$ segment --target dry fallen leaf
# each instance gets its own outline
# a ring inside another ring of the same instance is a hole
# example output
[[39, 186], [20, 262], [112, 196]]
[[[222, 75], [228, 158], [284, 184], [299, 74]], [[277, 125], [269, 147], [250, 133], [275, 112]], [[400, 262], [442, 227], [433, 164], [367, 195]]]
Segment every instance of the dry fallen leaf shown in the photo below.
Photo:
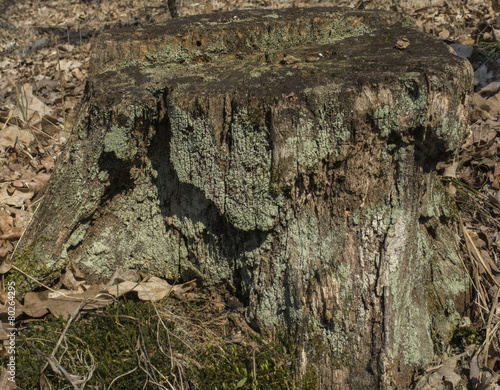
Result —
[[140, 277], [138, 273], [136, 271], [132, 270], [128, 270], [124, 271], [123, 269], [117, 269], [119, 270], [115, 271], [106, 285], [109, 286], [122, 282], [127, 281], [136, 283], [140, 281]]
[[321, 58], [318, 56], [310, 56], [306, 58], [306, 62], [315, 62], [319, 60]]
[[469, 378], [475, 388], [478, 383], [479, 383], [480, 370], [478, 360], [478, 356], [476, 355], [471, 359], [470, 368]]
[[489, 254], [486, 250], [482, 250], [481, 249], [480, 254], [483, 259], [485, 263], [490, 269], [492, 271], [498, 274], [500, 271], [496, 264]]
[[455, 178], [456, 176], [457, 168], [459, 164], [459, 160], [454, 160], [450, 162], [446, 162], [438, 163], [438, 164], [436, 168], [441, 171], [442, 169], [443, 171], [442, 176], [445, 177], [450, 177]]
[[46, 300], [41, 300], [39, 294], [32, 292], [28, 292], [24, 299], [24, 307], [23, 312], [32, 317], [37, 318], [43, 316], [48, 313], [48, 307], [51, 303]]
[[25, 190], [20, 190], [4, 185], [0, 190], [0, 204], [2, 204], [17, 207], [21, 207], [34, 196], [34, 190], [27, 189]]
[[452, 368], [445, 365], [439, 369], [436, 373], [438, 375], [442, 378], [443, 383], [445, 384], [446, 388], [452, 389], [456, 389], [458, 385], [461, 380], [461, 376], [455, 372], [453, 368]]
[[[87, 286], [75, 279], [72, 271], [67, 271], [65, 282], [70, 286], [76, 288], [80, 291], [75, 291], [63, 289], [51, 291], [47, 294], [42, 293], [28, 292], [24, 299], [24, 305], [15, 300], [16, 318], [22, 314], [37, 318], [46, 315], [49, 311], [53, 316], [67, 318], [77, 314], [78, 310], [88, 311], [107, 306], [116, 301], [114, 297], [118, 297], [130, 292], [136, 292], [141, 300], [148, 301], [157, 301], [172, 293], [180, 299], [184, 299], [186, 293], [196, 287], [195, 280], [177, 285], [171, 285], [163, 279], [152, 277], [148, 280], [141, 283], [129, 281], [125, 281], [113, 286], [106, 286], [102, 284]], [[6, 316], [9, 312], [8, 294], [0, 292], [0, 315]]]
[[410, 43], [408, 39], [409, 38], [403, 37], [402, 38], [398, 40], [394, 46], [396, 49], [401, 50], [405, 49], [410, 46]]
[[63, 316], [63, 319], [75, 314], [75, 312], [84, 300], [86, 303], [82, 310], [92, 310], [110, 305], [112, 303], [116, 300], [108, 294], [103, 284], [94, 284], [83, 292], [75, 292], [67, 290], [58, 290], [55, 292], [49, 292], [48, 297], [48, 302], [47, 307], [54, 316]]
[[299, 59], [298, 59], [292, 55], [286, 55], [280, 62], [280, 64], [284, 65], [287, 64], [291, 64], [295, 63], [299, 61]]
[[148, 281], [139, 283], [135, 282], [127, 281], [119, 283], [113, 286], [108, 286], [107, 291], [114, 296], [118, 297], [132, 291], [137, 292], [139, 299], [146, 301], [157, 301], [162, 299], [171, 293], [174, 294], [179, 294], [184, 293], [192, 289], [196, 286], [195, 280], [179, 285], [171, 285], [162, 279], [155, 277], [151, 277]]
[[7, 126], [6, 128], [0, 131], [0, 148], [4, 148], [3, 149], [14, 146], [16, 142], [23, 144], [26, 147], [35, 139], [32, 132], [27, 129], [21, 129], [16, 126]]
[[14, 224], [14, 220], [12, 217], [10, 212], [4, 207], [0, 207], [0, 233], [3, 234], [8, 232], [12, 229]]
[[500, 90], [500, 82], [493, 82], [484, 87], [478, 92], [482, 93], [495, 94]]
[[[53, 170], [55, 163], [55, 161], [53, 157], [49, 155], [44, 155], [40, 160], [41, 163], [45, 169], [47, 173], [49, 173]], [[45, 184], [49, 179], [49, 175], [37, 175], [36, 178], [40, 181], [44, 181]]]
[[59, 62], [59, 69], [64, 72], [69, 71], [73, 69], [78, 68], [82, 66], [82, 63], [81, 63], [77, 61], [66, 60], [64, 59]]
[[42, 130], [50, 136], [53, 136], [58, 133], [61, 129], [61, 127], [56, 118], [49, 115], [45, 115], [42, 119]]
[[[11, 297], [9, 297], [1, 304], [0, 305], [0, 318], [2, 322], [8, 322], [7, 319], [11, 314], [12, 308], [13, 307], [15, 308], [14, 312], [16, 318], [20, 316], [23, 312], [24, 308], [22, 304], [16, 299], [11, 300]], [[12, 302], [14, 302], [14, 305], [11, 305]]]
[[22, 235], [24, 229], [19, 227], [14, 227], [9, 233], [1, 235], [0, 238], [2, 240], [6, 240], [11, 241], [19, 239]]
[[37, 112], [43, 116], [46, 115], [50, 115], [51, 109], [40, 100], [40, 99], [33, 95], [33, 88], [31, 84], [25, 83], [19, 90], [18, 97], [18, 101], [13, 113], [14, 117], [24, 122], [28, 122], [33, 116]]
[[79, 278], [79, 281], [75, 276], [75, 275], [71, 269], [67, 269], [65, 273], [63, 275], [61, 281], [63, 286], [70, 290], [81, 292], [82, 292], [82, 287], [85, 283], [84, 279]]
[[12, 380], [8, 379], [11, 378], [11, 374], [6, 370], [3, 370], [1, 374], [0, 375], [0, 388], [4, 390], [12, 390], [17, 389], [17, 385]]
[[13, 264], [11, 259], [10, 258], [5, 258], [0, 266], [0, 274], [2, 275], [6, 273], [11, 269]]

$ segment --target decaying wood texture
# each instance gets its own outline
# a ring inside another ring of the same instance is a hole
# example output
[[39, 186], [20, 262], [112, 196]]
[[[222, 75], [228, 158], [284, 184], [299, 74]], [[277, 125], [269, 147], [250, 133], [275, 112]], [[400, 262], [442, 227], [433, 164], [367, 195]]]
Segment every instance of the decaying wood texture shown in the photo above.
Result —
[[93, 280], [110, 276], [117, 267], [135, 268], [173, 280], [197, 280], [206, 286], [222, 285], [246, 304], [246, 317], [253, 328], [282, 340], [292, 340], [300, 359], [297, 372], [317, 374], [321, 389], [406, 388], [415, 369], [446, 349], [447, 333], [460, 314], [468, 284], [447, 225], [455, 207], [433, 172], [437, 163], [456, 151], [463, 139], [473, 75], [469, 63], [451, 53], [445, 44], [416, 30], [410, 19], [386, 12], [313, 8], [305, 9], [242, 11], [182, 18], [156, 25], [104, 33], [94, 42], [91, 71], [79, 117], [65, 152], [61, 155], [46, 194], [19, 247], [35, 248], [36, 260], [56, 268], [71, 260]]

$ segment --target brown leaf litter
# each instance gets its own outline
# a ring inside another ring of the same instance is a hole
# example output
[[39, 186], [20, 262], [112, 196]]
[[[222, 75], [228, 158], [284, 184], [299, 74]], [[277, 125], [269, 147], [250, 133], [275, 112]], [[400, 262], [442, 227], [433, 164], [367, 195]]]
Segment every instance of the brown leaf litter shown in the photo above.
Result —
[[[50, 313], [57, 317], [69, 318], [71, 316], [77, 316], [78, 312], [86, 312], [107, 306], [115, 302], [117, 298], [127, 294], [135, 293], [141, 301], [159, 301], [171, 294], [181, 300], [185, 300], [186, 294], [197, 286], [195, 280], [176, 285], [172, 285], [162, 279], [155, 277], [150, 277], [142, 281], [135, 281], [135, 276], [128, 275], [129, 279], [116, 278], [106, 284], [101, 283], [89, 285], [82, 282], [74, 285], [75, 289], [61, 289], [45, 291], [39, 293], [29, 292], [25, 295], [22, 303], [15, 301], [15, 317], [26, 316], [33, 318], [38, 318]], [[9, 315], [10, 302], [6, 293], [0, 293], [0, 320], [4, 321], [3, 329], [10, 327], [5, 320]], [[74, 278], [71, 270], [67, 270], [64, 279]], [[8, 338], [2, 338], [0, 333], [0, 338], [4, 343], [8, 343]]]
[[[56, 0], [47, 0], [34, 7], [28, 2], [1, 2], [0, 7], [0, 259], [0, 273], [16, 272], [11, 259], [17, 242], [35, 210], [74, 120], [77, 103], [82, 98], [89, 61], [91, 36], [106, 28], [162, 21], [170, 18], [165, 1], [155, 0], [147, 4], [131, 0], [63, 2]], [[490, 1], [472, 0], [465, 2], [432, 2], [415, 10], [392, 1], [350, 0], [332, 1], [262, 2], [258, 4], [240, 0], [201, 2], [186, 0], [178, 5], [180, 16], [241, 8], [326, 5], [344, 5], [360, 9], [377, 8], [405, 12], [414, 17], [419, 27], [452, 45], [457, 54], [469, 58], [475, 71], [475, 84], [469, 133], [459, 154], [437, 167], [450, 194], [455, 197], [461, 218], [456, 227], [457, 236], [461, 237], [463, 261], [469, 272], [473, 286], [474, 304], [470, 308], [465, 323], [486, 331], [485, 343], [471, 345], [463, 351], [450, 351], [449, 359], [442, 361], [438, 358], [417, 377], [417, 389], [457, 389], [469, 385], [473, 388], [490, 389], [499, 388], [500, 350], [499, 340], [500, 308], [498, 303], [500, 276], [500, 55], [496, 46], [500, 37], [500, 23]], [[17, 318], [38, 318], [49, 314], [69, 317], [68, 325], [86, 311], [93, 311], [113, 303], [119, 296], [133, 294], [138, 300], [155, 301], [171, 294], [180, 299], [188, 299], [196, 281], [172, 285], [159, 278], [141, 278], [131, 270], [127, 274], [118, 270], [108, 283], [89, 285], [76, 269], [69, 267], [62, 276], [57, 287], [47, 286], [40, 291], [27, 293], [22, 303], [15, 301]], [[43, 356], [53, 371], [67, 378], [77, 388], [84, 386], [85, 376], [72, 377], [50, 356]], [[6, 319], [8, 295], [0, 292], [0, 318]], [[395, 49], [404, 50], [412, 43], [399, 36], [395, 42]], [[299, 60], [290, 53], [281, 60], [282, 65], [292, 65]], [[6, 340], [5, 330], [0, 330], [0, 339]], [[320, 57], [313, 56], [304, 61], [318, 61]], [[0, 388], [6, 380], [3, 374], [0, 378]], [[91, 365], [86, 375], [93, 375]]]

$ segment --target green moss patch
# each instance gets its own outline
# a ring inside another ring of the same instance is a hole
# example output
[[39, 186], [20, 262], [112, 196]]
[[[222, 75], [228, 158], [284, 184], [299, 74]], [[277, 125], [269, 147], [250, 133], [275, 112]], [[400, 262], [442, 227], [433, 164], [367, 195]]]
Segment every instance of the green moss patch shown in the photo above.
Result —
[[[263, 340], [247, 326], [240, 312], [231, 312], [221, 300], [202, 299], [180, 302], [170, 298], [155, 304], [124, 299], [105, 309], [74, 322], [64, 331], [67, 321], [51, 316], [18, 324], [19, 331], [16, 348], [17, 386], [28, 389], [40, 387], [40, 369], [46, 365], [46, 356], [51, 354], [58, 341], [63, 340], [54, 357], [69, 374], [83, 377], [92, 374], [85, 388], [102, 389], [111, 387], [119, 389], [152, 389], [169, 387], [191, 389], [313, 389], [311, 375], [306, 375], [300, 383], [295, 378], [295, 360], [294, 351], [289, 351], [278, 343]], [[43, 372], [53, 389], [69, 388], [70, 384], [67, 379], [55, 373], [49, 366]], [[3, 365], [7, 363], [8, 356], [2, 359]]]
[[458, 348], [473, 344], [481, 345], [485, 338], [485, 329], [478, 329], [477, 327], [469, 326], [464, 326], [462, 327], [457, 327], [453, 333], [450, 344], [454, 347]]
[[10, 272], [5, 275], [4, 284], [12, 281], [15, 282], [17, 299], [21, 299], [26, 293], [40, 286], [33, 279], [45, 284], [50, 284], [58, 278], [61, 274], [64, 264], [58, 264], [53, 267], [48, 267], [44, 262], [40, 260], [37, 254], [40, 248], [47, 242], [53, 240], [43, 236], [26, 246], [22, 252], [16, 252], [13, 257], [13, 265], [22, 272]]

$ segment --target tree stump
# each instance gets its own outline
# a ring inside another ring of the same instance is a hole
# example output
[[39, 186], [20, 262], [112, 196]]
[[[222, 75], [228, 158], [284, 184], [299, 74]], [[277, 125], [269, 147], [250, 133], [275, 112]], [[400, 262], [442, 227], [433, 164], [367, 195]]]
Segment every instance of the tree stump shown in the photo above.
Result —
[[292, 340], [298, 354], [298, 374], [314, 373], [321, 389], [406, 388], [415, 369], [445, 350], [448, 334], [459, 313], [468, 284], [446, 223], [457, 210], [434, 173], [435, 164], [456, 151], [464, 135], [473, 76], [469, 62], [452, 54], [444, 43], [417, 30], [412, 21], [396, 13], [326, 8], [240, 11], [180, 18], [162, 24], [103, 33], [93, 42], [91, 70], [77, 123], [53, 175], [46, 193], [19, 247], [36, 248], [37, 260], [54, 269], [72, 261], [91, 279], [107, 278], [119, 267], [138, 269], [176, 281], [195, 278], [205, 286], [223, 285], [246, 305], [246, 318], [253, 328], [282, 340]]

